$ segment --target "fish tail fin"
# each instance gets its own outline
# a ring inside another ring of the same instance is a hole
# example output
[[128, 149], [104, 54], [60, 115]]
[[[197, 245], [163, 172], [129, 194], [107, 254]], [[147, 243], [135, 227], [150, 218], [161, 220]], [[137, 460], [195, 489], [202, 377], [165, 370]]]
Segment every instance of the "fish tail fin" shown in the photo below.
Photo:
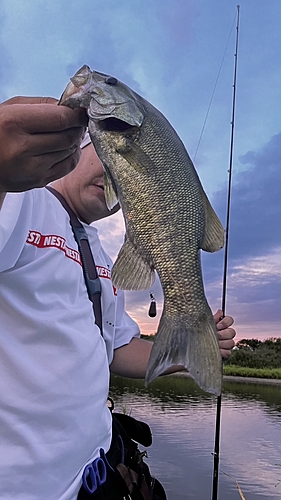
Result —
[[222, 360], [218, 344], [216, 329], [214, 321], [210, 310], [210, 314], [205, 314], [194, 324], [190, 324], [190, 317], [181, 316], [180, 318], [168, 316], [163, 313], [159, 326], [157, 336], [152, 349], [146, 374], [146, 385], [174, 365], [183, 365], [200, 388], [207, 392], [217, 395], [221, 395], [222, 381]]

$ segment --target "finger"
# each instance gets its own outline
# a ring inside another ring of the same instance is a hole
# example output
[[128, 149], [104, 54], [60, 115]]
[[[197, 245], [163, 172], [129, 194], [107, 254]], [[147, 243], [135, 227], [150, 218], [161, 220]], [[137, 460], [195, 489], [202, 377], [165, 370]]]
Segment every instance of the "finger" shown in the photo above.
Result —
[[83, 138], [85, 131], [85, 127], [75, 127], [70, 129], [59, 132], [44, 134], [33, 134], [26, 137], [26, 135], [22, 140], [24, 149], [30, 154], [34, 155], [38, 155], [50, 153], [58, 151], [62, 151], [79, 147]]
[[79, 162], [81, 155], [81, 150], [79, 147], [72, 155], [66, 158], [62, 161], [52, 166], [50, 170], [50, 177], [48, 177], [48, 183], [65, 176], [66, 175], [76, 168], [76, 167]]
[[[79, 161], [81, 154], [80, 147], [74, 153], [70, 154], [66, 157], [61, 158], [61, 153], [55, 154], [46, 155], [45, 164], [40, 160], [40, 168], [45, 167], [45, 169], [37, 172], [38, 174], [36, 180], [32, 174], [32, 187], [43, 187], [55, 180], [65, 176], [73, 170], [77, 165]], [[27, 174], [22, 182], [22, 186], [21, 186], [23, 190], [30, 188], [29, 183], [31, 182]], [[36, 166], [33, 162], [33, 167]]]
[[216, 324], [220, 321], [223, 315], [223, 311], [220, 309], [218, 309], [216, 313], [214, 315], [214, 319]]
[[233, 324], [234, 323], [234, 319], [230, 316], [226, 316], [222, 319], [216, 324], [217, 330], [222, 330], [227, 328]]
[[48, 104], [28, 104], [24, 105], [18, 104], [13, 104], [13, 114], [11, 117], [11, 121], [10, 126], [16, 126], [18, 127], [27, 133], [34, 134], [61, 131], [74, 127], [85, 126], [87, 125], [88, 119], [85, 110], [81, 108], [77, 109], [71, 109], [65, 106], [60, 106]]
[[81, 156], [81, 148], [77, 148], [73, 151], [52, 153], [36, 157], [30, 158], [26, 167], [18, 170], [16, 177], [8, 180], [5, 184], [5, 191], [12, 192], [25, 191], [34, 188], [43, 187], [54, 180], [64, 176], [75, 168]]
[[38, 167], [41, 165], [45, 171], [53, 169], [58, 164], [74, 156], [76, 157], [78, 155], [80, 159], [80, 148], [78, 147], [79, 148], [75, 148], [57, 152], [51, 153], [36, 157], [37, 163], [38, 163]]
[[235, 345], [235, 343], [233, 339], [229, 339], [227, 340], [223, 340], [219, 341], [219, 345], [220, 349], [222, 349], [231, 350]]
[[233, 339], [236, 335], [236, 331], [232, 328], [228, 328], [221, 331], [218, 331], [217, 333], [219, 341], [225, 341], [223, 340]]
[[30, 97], [20, 96], [16, 96], [14, 97], [9, 99], [0, 104], [2, 105], [1, 106], [7, 105], [18, 104], [44, 104], [42, 103], [49, 104], [57, 104], [58, 100], [54, 98], [50, 97]]
[[222, 358], [226, 360], [229, 359], [230, 355], [231, 357], [231, 352], [230, 350], [220, 349], [221, 354]]

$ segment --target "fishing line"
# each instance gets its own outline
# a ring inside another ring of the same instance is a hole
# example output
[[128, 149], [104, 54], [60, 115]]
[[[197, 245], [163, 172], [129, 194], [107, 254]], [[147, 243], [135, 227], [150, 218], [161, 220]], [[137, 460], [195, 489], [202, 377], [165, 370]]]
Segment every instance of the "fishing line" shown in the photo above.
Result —
[[198, 151], [203, 135], [210, 110], [213, 100], [217, 86], [221, 72], [225, 58], [229, 43], [230, 38], [232, 33], [236, 17], [236, 15], [235, 14], [233, 21], [228, 37], [224, 52], [215, 82], [213, 90], [207, 110], [206, 114], [201, 131], [195, 153], [193, 157], [193, 161], [195, 161]]
[[[223, 274], [222, 297], [222, 304], [223, 318], [225, 314], [226, 297], [227, 283], [228, 250], [229, 234], [230, 211], [231, 193], [232, 174], [233, 158], [234, 134], [236, 100], [237, 74], [238, 52], [239, 29], [240, 11], [240, 7], [238, 4], [237, 9], [236, 40], [235, 45], [235, 52], [234, 56], [235, 60], [234, 68], [233, 89], [232, 110], [231, 129], [230, 152], [228, 178], [227, 211], [225, 235], [225, 248], [224, 259]], [[222, 400], [220, 395], [217, 399], [216, 430], [215, 431], [214, 458], [213, 479], [212, 500], [217, 500], [218, 496], [218, 483], [219, 461], [220, 435], [221, 411], [221, 404]]]

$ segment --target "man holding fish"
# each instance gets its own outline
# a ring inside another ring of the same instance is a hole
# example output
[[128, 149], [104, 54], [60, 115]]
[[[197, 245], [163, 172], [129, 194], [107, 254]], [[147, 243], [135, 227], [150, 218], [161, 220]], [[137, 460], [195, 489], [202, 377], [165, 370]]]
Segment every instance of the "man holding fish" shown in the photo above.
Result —
[[[125, 313], [123, 292], [112, 287], [109, 277], [112, 263], [100, 245], [96, 229], [91, 225], [94, 221], [108, 216], [120, 207], [116, 204], [109, 207], [105, 200], [103, 167], [87, 137], [83, 141], [81, 159], [80, 145], [88, 120], [84, 111], [56, 105], [56, 100], [41, 98], [15, 98], [0, 105], [0, 197], [2, 204], [0, 215], [0, 304], [1, 311], [0, 380], [1, 393], [0, 418], [1, 446], [0, 473], [0, 498], [23, 500], [73, 500], [77, 498], [84, 468], [99, 456], [99, 449], [109, 450], [111, 438], [111, 416], [106, 404], [109, 384], [109, 371], [129, 377], [145, 378], [153, 343], [141, 340], [138, 325]], [[87, 231], [102, 286], [101, 300], [103, 325], [103, 338], [97, 326], [85, 283], [81, 263], [67, 213], [57, 199], [43, 187], [50, 183], [57, 191], [62, 194]], [[234, 344], [233, 319], [228, 316], [221, 320], [222, 311], [218, 311], [214, 316], [221, 355], [227, 359]], [[180, 369], [184, 366], [170, 366], [169, 373]]]

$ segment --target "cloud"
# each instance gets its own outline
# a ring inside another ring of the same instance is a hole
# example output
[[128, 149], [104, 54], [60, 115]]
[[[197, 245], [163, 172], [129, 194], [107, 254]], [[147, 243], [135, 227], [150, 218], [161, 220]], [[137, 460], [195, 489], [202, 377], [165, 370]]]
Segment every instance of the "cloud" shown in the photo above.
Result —
[[[230, 252], [232, 260], [253, 256], [261, 256], [270, 252], [276, 247], [281, 245], [281, 233], [280, 229], [281, 211], [280, 195], [281, 177], [281, 132], [273, 137], [265, 146], [256, 152], [250, 151], [240, 157], [241, 164], [248, 166], [246, 170], [237, 174], [234, 180], [231, 198], [230, 245]], [[215, 196], [215, 206], [221, 217], [225, 212], [226, 190], [220, 190]]]
[[[246, 260], [259, 267], [260, 262], [258, 257], [270, 263], [271, 257], [281, 245], [281, 233], [280, 229], [281, 211], [280, 195], [281, 177], [281, 133], [274, 136], [264, 147], [257, 151], [250, 151], [240, 157], [240, 162], [248, 168], [234, 176], [231, 193], [231, 202], [229, 236], [229, 262], [230, 272], [235, 272], [238, 266], [243, 265]], [[206, 281], [217, 278], [223, 264], [224, 250], [214, 254], [203, 254], [203, 264]], [[225, 224], [227, 195], [227, 185], [214, 194], [212, 203], [223, 224]]]
[[[279, 333], [281, 333], [281, 310], [280, 306], [281, 288], [281, 246], [270, 253], [264, 256], [248, 258], [233, 267], [228, 279], [228, 301], [237, 313], [240, 322], [247, 323], [264, 323], [267, 317], [270, 323], [275, 323], [275, 330], [279, 328]], [[268, 324], [266, 330], [268, 332]]]
[[[7, 97], [6, 93], [3, 90], [4, 85], [6, 84], [7, 80], [8, 77], [12, 78], [15, 72], [7, 53], [5, 49], [5, 45], [3, 41], [2, 37], [0, 37], [0, 55], [1, 59], [0, 74], [0, 102], [4, 101]], [[3, 27], [5, 24], [5, 16], [3, 12], [1, 10], [0, 15], [0, 32], [2, 32]]]
[[98, 230], [100, 239], [103, 247], [113, 261], [116, 260], [117, 255], [123, 243], [124, 239], [124, 220], [121, 211], [120, 211], [115, 214], [107, 218], [102, 219], [93, 223], [93, 224]]
[[[281, 209], [280, 197], [281, 175], [281, 133], [272, 137], [269, 142], [257, 151], [249, 151], [240, 157], [240, 163], [248, 169], [238, 173], [234, 178], [231, 200], [231, 208], [228, 269], [227, 276], [227, 308], [241, 326], [239, 336], [258, 336], [264, 339], [272, 334], [281, 335], [281, 311], [280, 307], [281, 287], [281, 233], [280, 229]], [[212, 305], [218, 299], [222, 287], [223, 251], [216, 254], [203, 256], [204, 275], [207, 294]], [[225, 220], [226, 204], [226, 187], [214, 194], [214, 205], [222, 220]], [[269, 319], [266, 327], [265, 318]]]
[[[159, 84], [163, 83], [163, 88], [169, 88], [182, 66], [181, 62], [182, 52], [175, 58], [175, 50], [178, 43], [186, 43], [189, 37], [192, 16], [193, 2], [186, 3], [181, 0], [175, 10], [172, 0], [167, 0], [164, 5], [160, 0], [148, 3], [141, 0], [134, 0], [134, 2], [109, 0], [105, 2], [100, 0], [71, 3], [64, 1], [54, 3], [41, 0], [25, 3], [20, 0], [15, 0], [12, 5], [8, 0], [2, 1], [1, 33], [2, 46], [1, 55], [2, 65], [5, 58], [13, 68], [13, 73], [6, 72], [2, 88], [4, 97], [19, 94], [49, 93], [59, 96], [70, 77], [85, 63], [93, 68], [116, 76], [157, 104], [166, 100], [159, 90]], [[167, 57], [171, 63], [167, 65]]]
[[13, 3], [3, 0], [2, 5], [3, 18], [1, 28], [1, 38], [2, 42], [1, 59], [3, 55], [13, 69], [12, 73], [6, 72], [5, 79], [2, 83], [2, 93], [7, 97], [14, 95], [50, 95], [59, 96], [67, 82], [66, 68], [76, 56], [83, 44], [83, 40], [79, 39], [77, 31], [79, 24], [79, 11], [77, 16], [70, 21], [67, 15], [70, 6], [64, 2], [58, 3], [46, 2], [39, 0], [31, 2], [23, 2], [19, 0], [14, 0]]

